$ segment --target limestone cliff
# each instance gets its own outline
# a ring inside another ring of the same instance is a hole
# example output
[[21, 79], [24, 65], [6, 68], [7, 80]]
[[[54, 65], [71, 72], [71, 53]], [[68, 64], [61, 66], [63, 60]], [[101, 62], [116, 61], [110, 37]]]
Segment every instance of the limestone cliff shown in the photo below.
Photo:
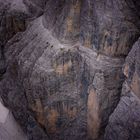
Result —
[[[140, 55], [139, 49], [140, 23], [140, 2], [135, 0], [53, 0], [16, 0], [12, 1], [8, 0], [4, 1], [0, 0], [1, 4], [0, 12], [3, 14], [0, 18], [0, 28], [2, 32], [0, 37], [1, 43], [1, 49], [0, 70], [1, 74], [0, 89], [0, 94], [6, 106], [11, 109], [15, 118], [27, 135], [29, 140], [104, 140], [129, 140], [135, 140], [140, 138], [139, 127], [140, 124], [139, 119], [140, 78], [139, 80], [140, 72], [139, 65]], [[133, 44], [137, 41], [132, 50]]]

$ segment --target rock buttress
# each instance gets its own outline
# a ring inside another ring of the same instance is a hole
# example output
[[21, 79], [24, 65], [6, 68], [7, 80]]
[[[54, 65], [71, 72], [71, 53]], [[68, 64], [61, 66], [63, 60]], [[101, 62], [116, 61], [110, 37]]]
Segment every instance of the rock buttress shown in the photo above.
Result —
[[[0, 84], [0, 93], [5, 103], [5, 105], [12, 109], [14, 115], [28, 136], [29, 140], [45, 140], [49, 139], [53, 140], [72, 139], [76, 140], [79, 139], [83, 140], [90, 139], [103, 139], [104, 130], [108, 122], [109, 117], [116, 107], [120, 99], [122, 84], [124, 80], [124, 76], [122, 70], [125, 58], [134, 42], [136, 41], [139, 35], [139, 24], [137, 7], [133, 1], [128, 2], [119, 0], [102, 2], [89, 0], [86, 1], [82, 0], [57, 0], [59, 1], [49, 0], [45, 2], [46, 6], [42, 6], [42, 2], [38, 4], [31, 1], [24, 1], [24, 2], [28, 9], [33, 8], [29, 13], [35, 13], [34, 18], [29, 23], [25, 32], [15, 35], [5, 46], [5, 54], [7, 69]], [[137, 78], [133, 78], [132, 86], [139, 96], [139, 88]], [[37, 8], [37, 12], [33, 12]], [[126, 73], [128, 71], [126, 66]]]

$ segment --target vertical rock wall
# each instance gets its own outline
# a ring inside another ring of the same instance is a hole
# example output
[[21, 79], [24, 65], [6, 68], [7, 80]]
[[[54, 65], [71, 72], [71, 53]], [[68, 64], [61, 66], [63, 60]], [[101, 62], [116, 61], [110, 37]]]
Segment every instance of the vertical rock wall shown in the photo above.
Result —
[[[116, 132], [119, 136], [112, 133], [112, 129], [117, 129], [116, 125], [115, 112], [118, 114], [124, 112], [117, 112], [118, 108], [123, 107], [131, 112], [131, 109], [123, 106], [123, 97], [127, 91], [125, 87], [128, 85], [134, 93], [134, 96], [139, 97], [139, 48], [137, 44], [128, 56], [134, 42], [138, 39], [140, 33], [139, 10], [139, 2], [131, 0], [127, 1], [113, 0], [102, 1], [92, 0], [51, 0], [41, 1], [25, 0], [20, 4], [24, 5], [28, 16], [25, 21], [29, 24], [24, 32], [18, 33], [9, 40], [4, 47], [4, 51], [3, 56], [6, 58], [4, 63], [7, 67], [6, 72], [2, 77], [0, 84], [0, 94], [6, 106], [11, 109], [18, 123], [21, 125], [29, 140], [45, 140], [49, 139], [54, 140], [61, 140], [65, 139], [70, 140], [83, 140], [90, 139], [94, 140], [103, 139], [127, 139], [127, 134], [132, 132], [126, 130], [122, 135], [120, 132], [123, 128]], [[126, 64], [123, 75], [122, 69], [127, 54]], [[125, 79], [124, 74], [128, 77], [122, 89], [122, 85]], [[135, 131], [131, 136], [135, 138]], [[130, 125], [132, 121], [130, 114]], [[134, 116], [134, 121], [138, 118]], [[136, 122], [136, 128], [139, 128]], [[137, 106], [134, 104], [132, 108]], [[123, 120], [123, 117], [118, 116]]]
[[126, 77], [126, 79], [123, 85], [123, 87], [120, 101], [117, 107], [111, 116], [109, 120], [109, 123], [106, 129], [105, 138], [107, 140], [118, 140], [116, 139], [122, 140], [126, 140], [131, 139], [135, 140], [140, 139], [140, 121], [139, 117], [140, 113], [140, 95], [139, 97], [140, 91], [140, 87], [139, 89], [140, 83], [140, 67], [139, 63], [140, 59], [140, 40], [138, 40], [133, 47], [131, 51], [127, 57], [126, 60], [124, 69], [124, 73]]

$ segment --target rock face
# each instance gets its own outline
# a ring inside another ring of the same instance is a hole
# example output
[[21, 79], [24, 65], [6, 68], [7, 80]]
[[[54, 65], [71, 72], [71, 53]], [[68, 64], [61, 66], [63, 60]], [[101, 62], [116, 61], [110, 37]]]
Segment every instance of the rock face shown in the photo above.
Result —
[[123, 87], [120, 101], [117, 107], [114, 112], [111, 116], [109, 122], [109, 123], [106, 129], [105, 138], [107, 140], [118, 140], [116, 139], [122, 140], [126, 140], [131, 139], [136, 140], [140, 139], [140, 117], [139, 119], [140, 111], [140, 38], [135, 44], [133, 47], [133, 48], [130, 53], [126, 59], [124, 70], [124, 73], [126, 77], [126, 79], [123, 85]]
[[46, 28], [50, 29], [55, 36], [63, 43], [69, 43], [74, 44], [78, 41], [84, 46], [100, 52], [109, 56], [120, 56], [127, 55], [134, 42], [139, 34], [139, 30], [140, 24], [138, 18], [138, 11], [139, 3], [132, 0], [128, 0], [128, 2], [116, 0], [99, 1], [97, 0], [68, 0], [70, 1], [63, 0], [53, 1], [55, 0], [50, 0], [46, 6], [45, 18], [44, 23]]
[[[2, 77], [0, 83], [0, 94], [6, 106], [11, 109], [14, 116], [17, 121], [21, 126], [27, 135], [29, 140], [77, 140], [79, 139], [84, 140], [121, 139], [125, 140], [135, 138], [139, 133], [139, 99], [140, 95], [139, 62], [139, 41], [131, 50], [133, 43], [138, 39], [140, 32], [140, 28], [139, 11], [140, 3], [134, 0], [109, 0], [105, 1], [91, 0], [40, 0], [36, 0], [12, 1], [14, 2], [0, 0], [4, 5], [8, 3], [12, 9], [10, 15], [16, 9], [16, 13], [26, 15], [23, 19], [17, 22], [16, 26], [10, 26], [10, 28], [5, 28], [5, 26], [1, 26], [1, 29], [5, 32], [0, 39], [4, 39], [5, 43], [2, 42], [1, 53], [2, 58], [0, 62], [6, 67], [0, 67]], [[122, 69], [127, 55], [126, 63], [123, 74]], [[20, 27], [22, 23], [23, 30], [14, 30]], [[126, 116], [130, 120], [129, 124], [123, 116]], [[129, 128], [135, 128], [133, 132], [129, 132]], [[127, 78], [124, 85], [125, 75]], [[11, 35], [8, 36], [7, 29]], [[13, 24], [13, 20], [8, 22]], [[124, 109], [128, 114], [124, 114]], [[133, 119], [131, 114], [135, 114]], [[119, 122], [120, 130], [117, 126]], [[6, 18], [7, 14], [2, 17]], [[5, 25], [7, 24], [5, 20]], [[128, 54], [131, 49], [130, 54]]]
[[11, 1], [7, 0], [0, 0], [0, 76], [4, 73], [6, 69], [4, 53], [4, 47], [8, 40], [14, 36], [17, 32], [20, 32], [25, 30], [25, 20], [27, 16], [27, 13], [25, 5], [23, 4], [21, 0], [17, 1], [15, 0]]

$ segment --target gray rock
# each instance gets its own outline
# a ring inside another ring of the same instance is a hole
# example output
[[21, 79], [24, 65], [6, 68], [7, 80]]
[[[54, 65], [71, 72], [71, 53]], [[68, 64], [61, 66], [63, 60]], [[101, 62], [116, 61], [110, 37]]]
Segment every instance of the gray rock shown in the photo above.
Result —
[[105, 134], [105, 140], [127, 140], [131, 139], [132, 140], [136, 140], [140, 139], [140, 117], [139, 119], [140, 111], [140, 68], [139, 61], [140, 63], [140, 40], [138, 40], [133, 47], [131, 51], [126, 59], [124, 70], [124, 73], [126, 76], [127, 77], [125, 82], [123, 86], [122, 92], [122, 96], [120, 101], [117, 107], [111, 116], [108, 123]]
[[[18, 9], [15, 13], [20, 15], [26, 13], [27, 17], [17, 23], [27, 22], [26, 30], [21, 32], [17, 31], [10, 38], [7, 33], [3, 34], [1, 38], [7, 43], [4, 46], [4, 52], [1, 48], [1, 58], [4, 58], [3, 64], [7, 67], [6, 72], [2, 77], [0, 84], [0, 94], [6, 106], [11, 109], [15, 118], [27, 135], [29, 140], [72, 140], [86, 140], [90, 139], [95, 140], [103, 139], [104, 132], [105, 130], [105, 139], [130, 139], [135, 137], [140, 131], [135, 129], [132, 133], [128, 129], [134, 127], [139, 128], [139, 70], [139, 45], [136, 45], [132, 50], [129, 55], [128, 54], [134, 42], [138, 39], [140, 32], [139, 28], [140, 23], [138, 10], [140, 6], [138, 2], [131, 0], [109, 0], [105, 1], [89, 0], [48, 0], [44, 1], [34, 0], [14, 1], [8, 1], [5, 2], [10, 3], [11, 14], [14, 9]], [[126, 55], [128, 55], [123, 74], [122, 70], [125, 60]], [[125, 80], [124, 73], [127, 78], [122, 91], [122, 85]], [[2, 26], [2, 29], [5, 31], [10, 29]], [[138, 123], [131, 125], [135, 121]], [[116, 122], [120, 124], [118, 128]], [[12, 31], [16, 28], [12, 27]], [[18, 10], [20, 6], [21, 11]], [[7, 14], [3, 17], [6, 18]], [[8, 40], [6, 37], [3, 36], [8, 36]]]

